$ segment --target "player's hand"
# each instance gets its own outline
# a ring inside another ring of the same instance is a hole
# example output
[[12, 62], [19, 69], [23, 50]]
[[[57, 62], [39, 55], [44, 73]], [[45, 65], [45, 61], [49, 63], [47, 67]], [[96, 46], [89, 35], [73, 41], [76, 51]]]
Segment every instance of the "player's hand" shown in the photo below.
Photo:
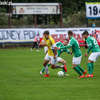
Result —
[[87, 55], [89, 54], [85, 53], [85, 57], [89, 56]]

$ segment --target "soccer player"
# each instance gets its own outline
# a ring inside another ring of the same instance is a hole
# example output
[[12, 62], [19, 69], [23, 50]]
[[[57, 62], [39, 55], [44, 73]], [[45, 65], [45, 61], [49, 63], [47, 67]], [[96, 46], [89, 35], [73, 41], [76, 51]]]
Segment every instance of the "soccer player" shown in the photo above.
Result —
[[82, 57], [82, 55], [79, 45], [78, 41], [73, 37], [73, 32], [72, 31], [68, 31], [68, 36], [70, 40], [67, 46], [63, 47], [65, 48], [69, 49], [67, 48], [72, 48], [72, 52], [74, 55], [72, 62], [73, 68], [79, 75], [80, 78], [84, 78], [86, 73], [86, 72], [80, 65]]
[[45, 31], [43, 34], [43, 39], [40, 44], [40, 46], [47, 46], [48, 47], [48, 51], [44, 59], [43, 67], [44, 65], [46, 73], [44, 76], [45, 77], [49, 77], [48, 68], [47, 64], [49, 63], [49, 60], [51, 64], [51, 68], [55, 69], [56, 68], [63, 68], [66, 72], [66, 70], [65, 66], [59, 66], [55, 65], [55, 62], [57, 54], [57, 48], [55, 46], [55, 42], [53, 38], [49, 35], [49, 31]]
[[[64, 47], [64, 45], [67, 45], [68, 41], [66, 39], [63, 45], [62, 41], [61, 43], [60, 41], [55, 44], [58, 49], [57, 50], [57, 56], [55, 62], [55, 64], [59, 63], [63, 64], [64, 67], [65, 65], [66, 70], [63, 69], [63, 71], [65, 74], [66, 76], [67, 74], [66, 75], [67, 70], [66, 61], [59, 56], [64, 52], [69, 53], [67, 54], [71, 54], [69, 50], [65, 48], [66, 49], [62, 49], [60, 48]], [[43, 73], [45, 72], [45, 69], [44, 66], [40, 72], [41, 76], [42, 74]], [[46, 46], [44, 49], [45, 53], [47, 53], [48, 49]], [[48, 67], [51, 65], [49, 61]], [[65, 73], [65, 71], [66, 71], [66, 72]]]
[[87, 77], [91, 77], [92, 78], [93, 77], [94, 63], [96, 60], [100, 55], [100, 48], [95, 38], [91, 36], [90, 37], [88, 31], [84, 31], [82, 35], [82, 36], [85, 40], [87, 44], [88, 48], [87, 53], [85, 55], [87, 56], [90, 52], [91, 50], [92, 52], [89, 57], [88, 60], [87, 69], [88, 67], [88, 73], [90, 74], [87, 74]]

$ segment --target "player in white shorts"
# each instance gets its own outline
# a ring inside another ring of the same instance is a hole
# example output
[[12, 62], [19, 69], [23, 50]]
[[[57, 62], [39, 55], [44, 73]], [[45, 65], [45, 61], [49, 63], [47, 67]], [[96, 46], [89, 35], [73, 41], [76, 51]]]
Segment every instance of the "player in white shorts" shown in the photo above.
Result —
[[[62, 42], [58, 42], [55, 44], [57, 48], [59, 48], [57, 51], [57, 55], [55, 60], [54, 63], [54, 64], [61, 63], [63, 68], [63, 66], [65, 66], [63, 70], [66, 76], [67, 75], [69, 74], [66, 74], [67, 70], [66, 61], [59, 56], [64, 52], [68, 53], [69, 55], [70, 53], [68, 49], [62, 49], [59, 47], [64, 47], [64, 45], [65, 44], [67, 44], [67, 41], [65, 41], [64, 44], [63, 44]], [[47, 55], [48, 49], [48, 47], [44, 47], [44, 51], [46, 54], [45, 58], [48, 59], [48, 53]], [[40, 74], [44, 73], [45, 69], [43, 67], [42, 70], [41, 69]], [[49, 67], [51, 62], [52, 64], [52, 57], [50, 61], [48, 64]]]
[[82, 36], [85, 40], [87, 44], [88, 48], [88, 50], [86, 54], [85, 53], [86, 57], [90, 52], [91, 50], [92, 52], [89, 57], [88, 60], [87, 69], [88, 67], [88, 73], [87, 77], [91, 77], [91, 79], [94, 75], [93, 74], [94, 67], [94, 63], [96, 60], [100, 55], [100, 48], [98, 44], [96, 39], [93, 37], [88, 35], [90, 34], [86, 31], [84, 32], [83, 32]]

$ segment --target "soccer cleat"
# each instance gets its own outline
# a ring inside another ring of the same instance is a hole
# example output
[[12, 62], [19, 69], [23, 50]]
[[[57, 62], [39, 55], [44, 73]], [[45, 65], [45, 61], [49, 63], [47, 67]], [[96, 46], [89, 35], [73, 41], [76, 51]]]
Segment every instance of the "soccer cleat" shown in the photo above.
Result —
[[93, 74], [87, 74], [87, 76], [85, 77], [89, 78], [93, 78]]
[[85, 75], [81, 75], [80, 78], [85, 78]]
[[87, 71], [85, 70], [83, 73], [83, 75], [86, 75]]
[[50, 77], [50, 75], [49, 74], [45, 74], [44, 77]]
[[65, 64], [64, 67], [64, 71], [67, 72], [67, 68]]

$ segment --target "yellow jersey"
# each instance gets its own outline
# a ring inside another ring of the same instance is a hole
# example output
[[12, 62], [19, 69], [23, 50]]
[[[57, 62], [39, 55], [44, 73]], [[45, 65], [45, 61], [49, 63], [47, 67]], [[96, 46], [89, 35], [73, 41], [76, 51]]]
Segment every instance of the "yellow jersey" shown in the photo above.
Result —
[[48, 55], [50, 56], [54, 56], [53, 49], [52, 51], [52, 47], [55, 43], [55, 41], [50, 35], [48, 40], [47, 41], [45, 37], [43, 37], [43, 39], [46, 43], [48, 47]]

